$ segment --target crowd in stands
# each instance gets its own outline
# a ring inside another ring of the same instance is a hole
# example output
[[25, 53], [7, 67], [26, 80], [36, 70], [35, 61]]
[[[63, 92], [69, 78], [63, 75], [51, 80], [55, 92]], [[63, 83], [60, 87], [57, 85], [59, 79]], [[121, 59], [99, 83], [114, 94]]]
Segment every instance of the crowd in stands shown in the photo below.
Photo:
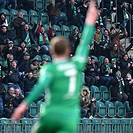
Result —
[[[0, 81], [1, 84], [0, 89], [0, 118], [5, 117], [10, 118], [14, 109], [18, 106], [25, 97], [30, 93], [32, 88], [36, 83], [39, 77], [39, 71], [41, 67], [47, 63], [52, 61], [52, 58], [50, 54], [50, 47], [49, 43], [51, 39], [57, 35], [56, 29], [55, 31], [53, 27], [55, 25], [62, 27], [63, 24], [68, 27], [74, 27], [70, 32], [67, 38], [69, 39], [71, 47], [71, 53], [70, 58], [74, 56], [76, 48], [79, 44], [82, 32], [84, 26], [84, 22], [86, 14], [89, 4], [89, 0], [49, 0], [49, 4], [44, 6], [44, 12], [48, 15], [49, 19], [48, 28], [45, 27], [46, 23], [42, 23], [41, 19], [33, 24], [31, 25], [25, 20], [23, 12], [20, 11], [21, 8], [28, 11], [32, 9], [34, 10], [34, 1], [28, 0], [14, 1], [16, 0], [0, 1], [0, 58], [2, 61], [0, 65], [1, 70]], [[93, 118], [96, 113], [95, 104], [97, 100], [96, 98], [91, 96], [90, 90], [91, 86], [106, 86], [110, 91], [113, 101], [120, 101], [123, 103], [129, 100], [129, 106], [133, 108], [133, 66], [132, 57], [128, 55], [128, 51], [132, 48], [133, 44], [133, 39], [130, 38], [130, 42], [128, 47], [123, 43], [119, 42], [121, 38], [126, 37], [133, 37], [133, 1], [131, 0], [118, 0], [117, 3], [113, 0], [97, 0], [97, 7], [100, 9], [99, 18], [96, 22], [96, 29], [90, 50], [90, 54], [88, 57], [86, 66], [83, 72], [83, 85], [80, 96], [81, 96], [81, 116]], [[13, 22], [7, 22], [6, 14], [2, 12], [4, 8], [8, 10], [14, 9], [18, 10], [18, 16], [11, 21]], [[109, 18], [112, 22], [117, 24], [107, 28], [107, 22]], [[42, 93], [38, 99], [39, 100], [45, 101], [45, 93]], [[10, 30], [10, 27], [13, 27], [16, 33], [15, 37]], [[61, 15], [62, 11], [65, 15], [63, 16]], [[27, 112], [24, 116], [28, 117]], [[132, 18], [131, 19], [129, 14], [131, 14]]]

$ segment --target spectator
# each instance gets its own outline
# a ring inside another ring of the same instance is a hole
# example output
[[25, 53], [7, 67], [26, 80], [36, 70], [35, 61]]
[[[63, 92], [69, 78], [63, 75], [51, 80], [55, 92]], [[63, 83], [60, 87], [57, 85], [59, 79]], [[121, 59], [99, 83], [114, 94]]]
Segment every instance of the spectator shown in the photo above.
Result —
[[49, 30], [47, 34], [45, 30], [46, 29], [42, 26], [42, 22], [40, 20], [40, 25], [38, 27], [36, 32], [38, 41], [38, 43], [41, 49], [40, 50], [41, 54], [49, 54], [50, 47], [49, 44], [49, 37], [52, 33], [52, 29], [51, 22], [49, 22]]
[[100, 82], [99, 80], [100, 85], [105, 85], [103, 86], [109, 87], [112, 79], [111, 74], [111, 66], [108, 58], [104, 58], [104, 60], [100, 67]]
[[132, 101], [133, 93], [133, 81], [132, 77], [130, 73], [127, 73], [125, 80], [125, 92], [128, 96], [129, 106], [132, 107], [133, 105]]
[[14, 59], [14, 61], [12, 61], [12, 65], [9, 70], [8, 75], [4, 78], [7, 79], [8, 86], [9, 88], [12, 87], [15, 89], [20, 89], [20, 91], [22, 96], [22, 92], [19, 85], [21, 81], [21, 77], [19, 73], [19, 71], [17, 67], [17, 63]]
[[14, 45], [13, 41], [8, 41], [8, 45], [3, 48], [2, 53], [4, 58], [6, 59], [7, 55], [8, 54], [12, 54], [16, 60], [17, 53], [17, 49]]
[[70, 33], [69, 37], [68, 37], [70, 42], [71, 50], [71, 54], [74, 55], [75, 53], [75, 51], [78, 45], [80, 40], [81, 34], [78, 28], [75, 28], [73, 32], [72, 30], [72, 33]]
[[93, 85], [96, 85], [99, 79], [98, 72], [98, 64], [96, 64], [96, 62], [94, 58], [92, 57], [88, 57], [88, 60], [85, 71], [85, 81], [87, 86], [89, 87]]
[[38, 80], [39, 76], [40, 64], [38, 58], [34, 57], [36, 58], [33, 58], [32, 62], [33, 61], [30, 66], [30, 68], [33, 74], [33, 77], [37, 78]]
[[13, 20], [12, 25], [16, 31], [16, 38], [19, 39], [22, 35], [22, 30], [24, 29], [24, 25], [27, 23], [26, 20], [25, 20], [22, 12], [19, 12], [18, 15], [18, 17]]
[[111, 72], [111, 76], [114, 77], [115, 77], [116, 72], [121, 68], [118, 66], [117, 59], [116, 58], [112, 58], [111, 61], [111, 68], [110, 66]]
[[23, 79], [24, 85], [24, 94], [25, 96], [29, 94], [31, 91], [31, 90], [37, 81], [37, 78], [33, 77], [33, 73], [31, 71], [27, 73], [29, 74]]
[[19, 61], [18, 69], [19, 67], [19, 71], [25, 75], [29, 72], [30, 72], [31, 69], [30, 68], [31, 61], [30, 60], [30, 54], [28, 53], [24, 53], [23, 60], [22, 59], [20, 63]]
[[0, 14], [0, 26], [3, 25], [7, 26], [8, 28], [8, 23], [6, 18], [6, 14], [3, 12], [1, 13]]
[[131, 61], [129, 57], [128, 58], [128, 53], [127, 55], [126, 53], [120, 61], [120, 70], [123, 78], [125, 78], [126, 74], [131, 70]]
[[119, 37], [121, 31], [117, 32], [119, 31], [115, 31], [117, 30], [113, 27], [111, 27], [110, 30], [110, 35], [109, 33], [110, 39], [110, 48], [112, 48], [114, 44], [117, 44], [119, 47], [120, 43], [120, 37], [119, 39], [120, 35]]
[[37, 44], [36, 43], [34, 39], [33, 35], [30, 29], [28, 24], [26, 24], [25, 23], [24, 28], [22, 31], [21, 38], [21, 42], [24, 42], [25, 43], [27, 48], [31, 48], [33, 44]]
[[109, 53], [109, 49], [110, 41], [109, 33], [108, 29], [105, 29], [102, 36], [101, 43], [101, 55], [105, 56], [109, 58], [109, 54], [107, 53]]
[[4, 108], [5, 116], [6, 118], [10, 118], [15, 108], [14, 105], [14, 96], [15, 98], [14, 92], [14, 88], [12, 87], [10, 87], [7, 93], [4, 94], [3, 98], [4, 104]]
[[50, 22], [51, 20], [52, 24], [56, 24], [60, 22], [63, 22], [64, 25], [68, 24], [67, 23], [67, 18], [63, 16], [60, 16], [60, 9], [58, 5], [59, 4], [55, 4], [55, 0], [50, 0], [50, 4], [47, 6], [48, 14], [50, 18]]
[[80, 23], [78, 22], [77, 9], [78, 4], [74, 1], [76, 0], [68, 0], [67, 2], [66, 0], [67, 8], [67, 14], [69, 25], [73, 25], [80, 26]]
[[[133, 16], [132, 14], [132, 18], [128, 20], [126, 27], [127, 33], [129, 34], [127, 34], [129, 38], [130, 36], [133, 37]], [[131, 25], [130, 23], [131, 20]]]
[[67, 11], [66, 4], [66, 0], [60, 0], [60, 1], [55, 3], [59, 4], [60, 11], [64, 12], [66, 15]]
[[22, 95], [20, 94], [20, 90], [18, 89], [16, 89], [14, 95], [14, 106], [15, 108], [18, 107], [18, 106], [22, 101], [24, 99], [24, 95]]
[[99, 25], [96, 29], [96, 32], [94, 36], [94, 55], [98, 57], [101, 55], [101, 45], [100, 47], [101, 44], [102, 39], [101, 41], [102, 38], [102, 35], [100, 29], [101, 31], [101, 27]]
[[116, 44], [114, 44], [112, 49], [110, 49], [110, 53], [109, 57], [110, 61], [112, 58], [116, 58], [118, 62], [119, 64], [119, 62], [122, 57], [119, 46]]
[[89, 5], [89, 1], [87, 0], [88, 1], [84, 1], [82, 5], [78, 7], [77, 12], [77, 16], [81, 26], [82, 26], [82, 30], [83, 28], [85, 19], [87, 10]]
[[81, 91], [81, 97], [80, 101], [81, 111], [81, 117], [89, 117], [91, 120], [94, 116], [95, 112], [94, 103], [96, 100], [97, 99], [93, 98], [90, 100], [90, 92], [88, 88], [89, 87], [83, 87]]
[[9, 40], [14, 42], [13, 36], [11, 32], [9, 31], [7, 26], [3, 25], [1, 26], [0, 35], [0, 54], [4, 46], [5, 47], [7, 45]]
[[116, 98], [117, 101], [120, 101], [124, 103], [126, 100], [127, 102], [128, 97], [126, 93], [125, 92], [125, 83], [120, 71], [117, 71], [116, 73], [116, 77], [112, 79], [111, 83], [112, 82], [111, 86], [112, 84], [111, 95], [111, 96]]

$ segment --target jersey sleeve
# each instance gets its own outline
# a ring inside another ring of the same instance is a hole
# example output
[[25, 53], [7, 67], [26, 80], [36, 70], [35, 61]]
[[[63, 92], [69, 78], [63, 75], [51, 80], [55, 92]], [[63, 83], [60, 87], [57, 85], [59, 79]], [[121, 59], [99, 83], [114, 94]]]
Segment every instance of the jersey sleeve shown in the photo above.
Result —
[[49, 86], [52, 80], [53, 76], [52, 71], [51, 73], [48, 69], [47, 71], [48, 66], [47, 68], [43, 67], [40, 71], [40, 76], [36, 84], [33, 88], [31, 92], [25, 100], [24, 101], [28, 104], [26, 105], [30, 105], [33, 101], [37, 99], [42, 92], [47, 88], [49, 88]]
[[76, 67], [77, 65], [79, 69], [83, 70], [84, 66], [85, 66], [86, 60], [90, 50], [90, 45], [91, 45], [94, 34], [94, 26], [85, 24], [84, 28], [80, 42], [80, 43], [77, 48], [75, 55], [72, 60], [76, 63]]

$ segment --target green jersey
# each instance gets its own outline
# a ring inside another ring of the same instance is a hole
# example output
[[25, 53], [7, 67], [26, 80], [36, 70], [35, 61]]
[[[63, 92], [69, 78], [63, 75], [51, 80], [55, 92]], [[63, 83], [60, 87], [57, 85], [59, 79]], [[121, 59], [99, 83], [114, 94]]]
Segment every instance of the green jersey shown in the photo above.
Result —
[[85, 25], [84, 29], [79, 46], [77, 48], [75, 56], [71, 59], [66, 59], [53, 60], [53, 62], [51, 63], [46, 64], [40, 71], [40, 77], [36, 85], [33, 89], [31, 95], [28, 96], [25, 100], [25, 101], [28, 105], [34, 100], [46, 89], [50, 90], [49, 91], [49, 96], [48, 100], [44, 109], [45, 114], [46, 113], [53, 109], [58, 112], [62, 110], [64, 112], [70, 112], [69, 115], [70, 116], [76, 115], [79, 110], [79, 91], [81, 86], [82, 76], [82, 72], [84, 69], [89, 50], [88, 46], [91, 44], [94, 32], [94, 27], [89, 25]]

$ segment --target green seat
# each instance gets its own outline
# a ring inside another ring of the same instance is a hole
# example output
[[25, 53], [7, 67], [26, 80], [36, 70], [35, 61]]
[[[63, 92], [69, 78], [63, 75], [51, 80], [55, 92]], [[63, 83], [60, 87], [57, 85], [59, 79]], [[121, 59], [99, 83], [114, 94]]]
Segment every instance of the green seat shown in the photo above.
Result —
[[129, 105], [129, 101], [125, 101], [124, 103], [125, 109], [126, 107], [126, 112], [129, 113], [131, 113], [131, 107]]
[[40, 100], [40, 101], [37, 102], [38, 110], [39, 113], [42, 106], [43, 106], [44, 102]]
[[48, 24], [49, 20], [49, 17], [47, 13], [45, 12], [40, 12], [40, 18], [42, 22], [42, 24]]
[[36, 23], [34, 22], [39, 22], [39, 16], [36, 11], [31, 9], [30, 11], [29, 9], [29, 19], [31, 24]]
[[107, 133], [112, 133], [113, 132], [113, 128], [112, 123], [110, 119], [111, 118], [104, 118], [103, 117], [102, 122], [104, 126], [104, 132]]
[[96, 56], [92, 55], [91, 57], [97, 62], [98, 62], [98, 58]]
[[126, 108], [124, 106], [122, 102], [118, 101], [117, 100], [114, 104], [116, 108], [116, 112], [118, 117], [124, 117], [126, 114]]
[[44, 27], [47, 32], [49, 29], [49, 25], [48, 24], [44, 24]]
[[36, 10], [40, 11], [44, 10], [44, 0], [43, 1], [41, 0], [36, 0], [36, 2], [35, 6]]
[[104, 117], [107, 115], [107, 109], [103, 102], [97, 101], [96, 102], [96, 106], [97, 116]]
[[60, 16], [67, 17], [65, 13], [64, 12], [60, 12]]
[[105, 86], [101, 85], [99, 88], [100, 91], [105, 92], [103, 91], [108, 91], [108, 88]]
[[21, 124], [20, 120], [16, 120], [15, 122], [12, 122], [13, 126], [13, 132], [16, 133], [22, 133], [23, 131], [22, 126], [22, 122]]
[[110, 91], [103, 91], [102, 97], [103, 99], [103, 101], [110, 101], [111, 99], [111, 95]]
[[119, 118], [112, 118], [111, 121], [112, 121], [113, 129], [114, 133], [122, 133], [122, 129], [121, 122]]
[[73, 25], [71, 25], [70, 28], [71, 32], [72, 32], [77, 28], [79, 28], [77, 26]]
[[87, 118], [82, 118], [82, 122], [83, 126], [82, 132], [93, 132], [93, 129], [92, 125], [91, 120]]
[[12, 9], [10, 9], [11, 21], [12, 21], [16, 18], [18, 17], [18, 10]]
[[32, 59], [34, 60], [38, 60], [40, 63], [41, 59], [42, 61], [41, 56], [37, 55]]
[[45, 8], [46, 9], [48, 8], [46, 7], [50, 4], [50, 0], [44, 0]]
[[132, 128], [131, 119], [129, 118], [121, 118], [122, 128], [123, 133], [132, 133]]
[[67, 39], [69, 35], [70, 35], [71, 31], [69, 27], [65, 25], [62, 25], [62, 30], [63, 34]]
[[97, 101], [101, 101], [102, 99], [102, 92], [100, 91], [96, 91], [93, 93], [93, 97], [96, 98]]
[[52, 27], [55, 32], [57, 36], [60, 35], [62, 35], [62, 31], [60, 27], [57, 25], [52, 25]]
[[107, 109], [107, 113], [109, 117], [115, 117], [116, 115], [116, 109], [112, 102], [107, 101], [106, 100], [105, 105]]
[[99, 88], [97, 86], [93, 85], [90, 87], [91, 94], [91, 98], [94, 97], [94, 93], [95, 91], [99, 91]]
[[93, 132], [91, 133], [102, 133], [104, 129], [103, 128], [102, 124], [101, 123], [101, 119], [99, 118], [93, 118], [92, 120], [93, 128]]
[[106, 56], [99, 56], [98, 60], [99, 58], [99, 65], [101, 65], [102, 64], [105, 57]]
[[38, 116], [38, 107], [34, 102], [30, 105], [29, 109], [29, 113], [30, 117], [32, 117], [33, 118]]

